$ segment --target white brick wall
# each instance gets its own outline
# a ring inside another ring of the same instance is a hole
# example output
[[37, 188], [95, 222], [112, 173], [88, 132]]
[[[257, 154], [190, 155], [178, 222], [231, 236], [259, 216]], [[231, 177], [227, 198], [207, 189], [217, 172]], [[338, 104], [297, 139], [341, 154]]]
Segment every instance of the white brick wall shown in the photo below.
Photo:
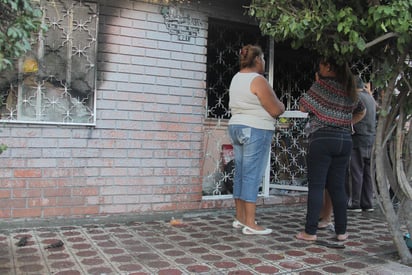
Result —
[[[168, 34], [159, 6], [142, 1], [122, 0], [105, 0], [100, 2], [98, 49], [97, 119], [95, 127], [18, 124], [5, 124], [0, 133], [0, 141], [10, 147], [0, 157], [0, 218], [66, 216], [70, 217], [137, 212], [167, 211], [197, 209], [201, 207], [202, 187], [201, 163], [203, 156], [203, 141], [206, 68], [207, 16], [211, 12], [198, 7], [190, 13], [191, 17], [202, 20], [202, 27], [197, 37], [187, 41], [178, 41], [177, 36]], [[11, 203], [15, 192], [21, 194], [19, 203]]]

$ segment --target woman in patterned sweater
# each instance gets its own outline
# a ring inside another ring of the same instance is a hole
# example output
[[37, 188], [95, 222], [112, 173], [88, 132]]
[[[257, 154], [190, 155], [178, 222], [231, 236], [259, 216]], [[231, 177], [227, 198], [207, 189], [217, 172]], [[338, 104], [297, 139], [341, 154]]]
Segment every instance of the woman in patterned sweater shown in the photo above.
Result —
[[322, 207], [323, 195], [325, 187], [330, 195], [333, 206], [336, 236], [339, 241], [345, 241], [348, 237], [346, 232], [347, 222], [347, 215], [346, 211], [347, 201], [345, 190], [345, 181], [346, 171], [350, 156], [352, 145], [352, 125], [362, 119], [365, 114], [365, 106], [358, 100], [353, 76], [347, 64], [339, 64], [332, 58], [323, 58], [319, 64], [318, 78], [300, 100], [300, 111], [308, 113], [308, 123], [305, 129], [309, 139], [307, 159], [308, 179], [308, 187], [307, 210], [305, 230], [297, 234], [296, 238], [307, 241], [313, 241], [317, 238], [316, 233], [318, 226], [319, 213]]

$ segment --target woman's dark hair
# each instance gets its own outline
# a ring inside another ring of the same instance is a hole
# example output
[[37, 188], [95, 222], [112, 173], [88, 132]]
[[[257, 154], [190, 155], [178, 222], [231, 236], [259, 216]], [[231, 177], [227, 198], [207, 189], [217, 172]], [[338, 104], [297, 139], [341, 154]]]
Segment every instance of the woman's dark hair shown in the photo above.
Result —
[[353, 101], [357, 101], [358, 95], [356, 88], [355, 78], [350, 69], [348, 63], [338, 64], [336, 60], [334, 58], [330, 57], [326, 58], [325, 56], [325, 58], [321, 58], [320, 63], [325, 64], [329, 64], [330, 66], [331, 71], [335, 72], [336, 74], [336, 79], [339, 83], [343, 85], [349, 96]]
[[263, 52], [260, 46], [252, 45], [248, 44], [248, 45], [243, 46], [241, 50], [240, 51], [240, 69], [253, 67], [255, 64], [255, 57], [260, 56], [264, 53]]

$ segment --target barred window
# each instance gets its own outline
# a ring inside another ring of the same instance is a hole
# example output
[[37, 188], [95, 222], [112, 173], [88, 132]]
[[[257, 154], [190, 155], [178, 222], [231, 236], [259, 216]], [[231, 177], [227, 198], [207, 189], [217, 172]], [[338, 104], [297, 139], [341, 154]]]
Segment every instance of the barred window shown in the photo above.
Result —
[[32, 44], [32, 51], [15, 62], [14, 69], [1, 73], [0, 80], [0, 122], [16, 122], [95, 125], [95, 99], [98, 15], [97, 4], [92, 2], [65, 0], [39, 1], [44, 14], [43, 21], [48, 29], [34, 36]]
[[207, 54], [207, 117], [217, 119], [229, 119], [231, 116], [229, 108], [229, 88], [232, 77], [239, 71], [239, 51], [245, 44], [255, 44], [261, 46], [264, 52], [266, 57], [268, 57], [268, 41], [267, 37], [262, 37], [258, 26], [249, 25], [211, 18], [209, 20]]

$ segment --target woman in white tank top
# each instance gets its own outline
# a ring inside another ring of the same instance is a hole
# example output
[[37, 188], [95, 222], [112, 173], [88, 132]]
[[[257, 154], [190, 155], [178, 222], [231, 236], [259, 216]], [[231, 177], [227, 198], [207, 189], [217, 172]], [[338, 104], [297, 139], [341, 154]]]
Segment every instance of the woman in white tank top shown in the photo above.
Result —
[[252, 235], [260, 234], [258, 235], [270, 234], [272, 230], [258, 225], [255, 220], [256, 206], [256, 202], [259, 189], [267, 165], [272, 138], [275, 128], [275, 119], [285, 111], [284, 105], [278, 98], [269, 83], [262, 75], [265, 69], [265, 62], [262, 50], [259, 46], [245, 45], [240, 52], [240, 70], [233, 78], [229, 90], [229, 106], [231, 110], [231, 117], [228, 130], [234, 150], [235, 170], [234, 177], [233, 196], [235, 201], [236, 213], [232, 226], [236, 228], [242, 228], [243, 234]]

